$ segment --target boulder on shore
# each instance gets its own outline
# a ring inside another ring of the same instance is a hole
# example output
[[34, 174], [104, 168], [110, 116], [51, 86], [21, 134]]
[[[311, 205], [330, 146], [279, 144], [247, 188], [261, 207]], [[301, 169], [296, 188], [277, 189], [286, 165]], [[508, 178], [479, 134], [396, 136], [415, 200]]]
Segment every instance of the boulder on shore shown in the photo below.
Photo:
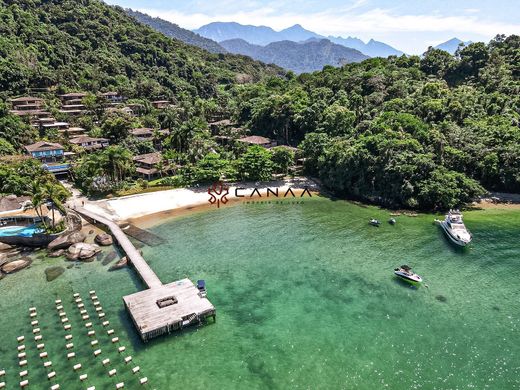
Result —
[[52, 251], [60, 249], [66, 249], [74, 244], [83, 242], [86, 238], [85, 234], [79, 231], [75, 232], [61, 236], [57, 238], [48, 244], [48, 249]]
[[128, 264], [128, 260], [126, 256], [122, 258], [117, 262], [117, 263], [109, 268], [109, 271], [113, 271], [126, 267]]
[[13, 248], [12, 246], [7, 244], [3, 243], [0, 242], [0, 251], [8, 250]]
[[29, 266], [30, 265], [32, 261], [28, 258], [20, 258], [20, 259], [6, 263], [1, 267], [1, 271], [7, 274], [10, 274], [18, 271]]
[[102, 233], [104, 234], [100, 234], [96, 235], [95, 240], [96, 243], [102, 246], [109, 246], [113, 244], [113, 239], [111, 235], [106, 233]]
[[68, 248], [67, 257], [70, 260], [92, 261], [94, 256], [101, 251], [98, 245], [94, 244], [89, 244], [81, 242], [80, 243], [76, 243], [72, 245]]
[[64, 255], [65, 253], [65, 249], [59, 249], [55, 251], [49, 253], [48, 256], [52, 258], [56, 258]]

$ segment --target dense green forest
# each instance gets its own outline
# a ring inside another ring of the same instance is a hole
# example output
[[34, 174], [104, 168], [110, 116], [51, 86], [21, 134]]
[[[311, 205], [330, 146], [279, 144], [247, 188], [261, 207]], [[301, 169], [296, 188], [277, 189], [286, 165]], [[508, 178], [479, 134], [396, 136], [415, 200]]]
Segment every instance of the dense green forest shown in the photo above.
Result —
[[62, 90], [85, 90], [93, 92], [100, 90], [116, 90], [129, 97], [181, 99], [198, 97], [205, 98], [215, 97], [219, 86], [233, 83], [241, 80], [257, 81], [266, 74], [279, 74], [283, 70], [262, 64], [245, 57], [211, 53], [169, 38], [145, 25], [138, 23], [118, 7], [110, 7], [98, 0], [0, 0], [0, 90], [2, 95], [16, 95], [26, 93], [28, 88], [58, 87]]
[[237, 116], [256, 133], [301, 146], [305, 154], [307, 172], [320, 177], [325, 185], [341, 195], [354, 197], [390, 206], [421, 208], [444, 208], [462, 204], [483, 193], [484, 189], [520, 192], [520, 80], [520, 36], [498, 36], [488, 44], [475, 43], [457, 52], [455, 56], [438, 49], [430, 49], [422, 56], [380, 58], [367, 60], [359, 64], [349, 64], [340, 69], [326, 67], [323, 71], [301, 75], [288, 81], [274, 79], [254, 85], [236, 87]]
[[[262, 135], [302, 149], [306, 173], [320, 178], [324, 185], [339, 195], [370, 201], [389, 206], [428, 209], [445, 208], [463, 204], [489, 190], [520, 192], [520, 36], [498, 36], [488, 44], [474, 43], [460, 50], [454, 55], [434, 48], [422, 55], [370, 59], [340, 68], [326, 67], [322, 71], [298, 76], [244, 57], [210, 53], [169, 38], [131, 19], [121, 8], [108, 6], [97, 0], [0, 0], [0, 156], [23, 152], [23, 145], [41, 138], [65, 143], [66, 149], [75, 150], [55, 133], [40, 133], [19, 118], [9, 114], [6, 97], [31, 93], [33, 88], [50, 88], [43, 95], [47, 100], [47, 108], [60, 120], [56, 93], [74, 90], [90, 92], [84, 102], [89, 112], [72, 123], [86, 128], [90, 135], [107, 137], [114, 146], [97, 153], [81, 156], [74, 169], [77, 184], [89, 191], [103, 186], [123, 185], [133, 173], [132, 155], [154, 151], [153, 143], [138, 143], [129, 134], [130, 129], [142, 126], [171, 129], [170, 135], [160, 142], [165, 163], [181, 166], [174, 175], [160, 180], [165, 185], [184, 185], [224, 178], [230, 180], [266, 180], [274, 173], [287, 173], [293, 157], [287, 149], [267, 150], [257, 147], [225, 147], [217, 143], [209, 131], [208, 122], [215, 113], [229, 115], [251, 134]], [[144, 111], [135, 118], [103, 111], [95, 93], [114, 89], [132, 100], [144, 103]], [[147, 101], [165, 97], [174, 103], [174, 107], [162, 111], [152, 109]], [[17, 168], [3, 168], [11, 183], [15, 183]]]

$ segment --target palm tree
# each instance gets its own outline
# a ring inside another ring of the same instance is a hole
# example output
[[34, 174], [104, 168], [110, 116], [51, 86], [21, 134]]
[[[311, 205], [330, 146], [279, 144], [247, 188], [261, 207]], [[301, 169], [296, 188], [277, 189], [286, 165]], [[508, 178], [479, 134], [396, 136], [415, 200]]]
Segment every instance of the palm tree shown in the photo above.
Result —
[[38, 180], [34, 180], [31, 184], [32, 189], [31, 190], [32, 199], [31, 200], [31, 206], [35, 211], [39, 218], [42, 222], [46, 231], [48, 228], [45, 218], [43, 217], [43, 213], [42, 206], [45, 200], [42, 189], [42, 184]]
[[104, 151], [103, 154], [105, 158], [105, 163], [104, 170], [114, 181], [119, 182], [127, 176], [132, 173], [134, 167], [131, 152], [127, 149], [123, 147], [119, 146], [111, 146]]
[[69, 192], [62, 186], [58, 184], [47, 183], [43, 189], [43, 193], [48, 201], [51, 203], [52, 217], [52, 226], [55, 227], [55, 206], [65, 216], [66, 212], [63, 202], [69, 196]]

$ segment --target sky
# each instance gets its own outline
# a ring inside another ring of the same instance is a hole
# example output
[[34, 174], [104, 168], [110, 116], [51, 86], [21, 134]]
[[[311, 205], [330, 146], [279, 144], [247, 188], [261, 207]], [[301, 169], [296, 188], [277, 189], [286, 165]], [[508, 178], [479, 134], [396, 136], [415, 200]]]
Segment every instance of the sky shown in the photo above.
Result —
[[208, 23], [217, 21], [256, 25], [264, 25], [280, 30], [298, 23], [307, 29], [322, 35], [346, 36], [354, 36], [366, 41], [372, 38], [389, 44], [409, 54], [422, 54], [428, 46], [436, 45], [454, 37], [464, 40], [487, 42], [497, 34], [520, 34], [520, 7], [517, 0], [331, 0], [269, 0], [265, 1], [251, 0], [104, 0], [109, 4], [130, 8], [173, 22], [184, 28], [192, 30]]

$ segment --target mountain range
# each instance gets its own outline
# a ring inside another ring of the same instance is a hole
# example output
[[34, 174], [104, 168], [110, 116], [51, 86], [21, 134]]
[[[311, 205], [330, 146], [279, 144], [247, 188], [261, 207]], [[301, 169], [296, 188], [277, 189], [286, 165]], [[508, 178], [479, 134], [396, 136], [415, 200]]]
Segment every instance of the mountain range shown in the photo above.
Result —
[[327, 39], [334, 43], [350, 48], [358, 50], [364, 54], [373, 57], [387, 57], [390, 55], [402, 55], [402, 52], [382, 42], [379, 42], [372, 39], [366, 44], [360, 39], [350, 37], [346, 38], [329, 36], [327, 37], [307, 30], [298, 24], [280, 31], [276, 31], [270, 27], [262, 26], [243, 25], [233, 22], [214, 22], [209, 24], [205, 25], [194, 31], [195, 33], [218, 42], [235, 39], [242, 39], [252, 44], [264, 46], [274, 42], [287, 40], [297, 42], [306, 41], [310, 39]]
[[224, 47], [228, 52], [236, 54], [242, 54], [265, 63], [272, 63], [295, 72], [300, 73], [312, 72], [323, 69], [325, 65], [341, 66], [347, 63], [356, 62], [361, 62], [369, 57], [357, 50], [333, 43], [326, 39], [311, 39], [301, 43], [288, 40], [273, 42], [265, 46], [251, 44], [242, 39], [233, 39], [220, 42], [220, 45]]
[[213, 53], [226, 53], [226, 50], [216, 42], [210, 39], [201, 36], [189, 30], [179, 27], [178, 25], [159, 18], [155, 18], [141, 12], [130, 9], [126, 9], [125, 12], [140, 22], [167, 36], [181, 41], [190, 45], [199, 47]]
[[472, 43], [472, 41], [467, 41], [465, 42], [457, 38], [453, 38], [449, 40], [434, 47], [448, 52], [453, 55], [462, 43], [463, 46], [466, 46]]

